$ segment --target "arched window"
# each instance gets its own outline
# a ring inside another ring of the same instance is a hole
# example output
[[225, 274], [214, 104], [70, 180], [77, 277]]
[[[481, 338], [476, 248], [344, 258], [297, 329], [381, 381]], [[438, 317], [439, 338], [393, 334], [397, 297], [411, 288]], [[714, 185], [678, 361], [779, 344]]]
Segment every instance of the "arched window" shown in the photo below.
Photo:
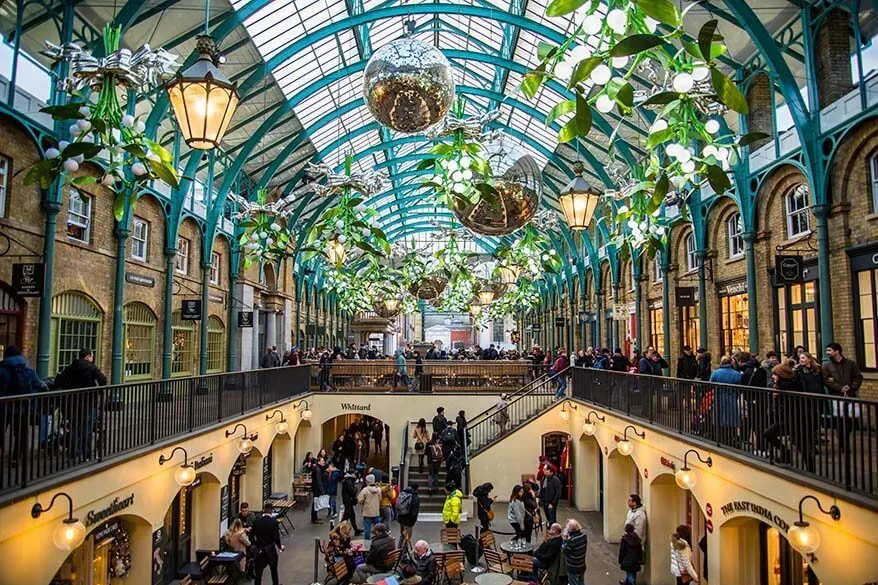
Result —
[[800, 184], [786, 194], [784, 199], [787, 231], [787, 237], [790, 238], [809, 233], [810, 231], [809, 199], [810, 195], [809, 187], [805, 184]]
[[739, 258], [744, 255], [743, 226], [740, 213], [735, 212], [727, 219], [728, 249], [728, 255], [729, 259]]
[[225, 371], [225, 345], [224, 341], [225, 329], [223, 322], [217, 316], [210, 316], [208, 320], [207, 341], [207, 373], [215, 373]]
[[197, 351], [197, 344], [196, 321], [183, 321], [180, 311], [173, 312], [172, 325], [173, 348], [172, 361], [172, 377], [193, 376], [195, 372], [195, 362]]
[[99, 363], [100, 344], [103, 314], [97, 305], [84, 294], [76, 292], [64, 292], [53, 297], [50, 339], [50, 373], [55, 374], [76, 359], [81, 349], [91, 349], [94, 353], [95, 363]]
[[125, 381], [152, 379], [155, 353], [155, 333], [157, 320], [155, 315], [146, 304], [138, 302], [130, 302], [124, 306], [124, 332], [125, 340], [124, 377]]

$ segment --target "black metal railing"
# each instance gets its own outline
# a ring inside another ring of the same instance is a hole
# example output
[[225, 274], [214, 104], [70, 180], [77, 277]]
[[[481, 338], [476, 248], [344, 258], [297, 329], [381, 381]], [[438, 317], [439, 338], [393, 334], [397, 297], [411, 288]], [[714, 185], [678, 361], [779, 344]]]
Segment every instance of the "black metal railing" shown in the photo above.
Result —
[[143, 382], [76, 390], [55, 391], [0, 399], [0, 494], [23, 488], [32, 483], [56, 474], [82, 468], [112, 457], [211, 425], [302, 393], [309, 392], [309, 367], [298, 366]]
[[311, 386], [313, 391], [366, 392], [413, 391], [434, 392], [473, 392], [480, 391], [503, 392], [514, 392], [526, 385], [543, 373], [544, 367], [525, 360], [461, 361], [444, 360], [424, 361], [421, 365], [409, 360], [403, 370], [392, 359], [367, 361], [349, 360], [339, 360], [323, 364], [310, 363], [312, 370]]
[[696, 437], [751, 458], [790, 469], [842, 487], [847, 490], [878, 497], [876, 431], [878, 427], [878, 402], [828, 395], [777, 391], [770, 388], [749, 387], [581, 368], [573, 368], [572, 396], [685, 435]]

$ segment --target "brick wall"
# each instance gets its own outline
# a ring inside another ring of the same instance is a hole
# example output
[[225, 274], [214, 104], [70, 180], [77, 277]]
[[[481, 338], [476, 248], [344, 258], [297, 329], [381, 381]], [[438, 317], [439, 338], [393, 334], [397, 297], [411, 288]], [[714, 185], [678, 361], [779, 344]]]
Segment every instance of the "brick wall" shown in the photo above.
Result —
[[752, 132], [764, 132], [770, 137], [754, 142], [751, 147], [751, 151], [771, 140], [770, 136], [774, 134], [773, 121], [773, 111], [771, 95], [772, 89], [768, 75], [764, 73], [758, 73], [754, 76], [746, 93], [746, 97], [750, 112], [747, 116], [748, 130]]
[[816, 76], [819, 94], [818, 101], [821, 108], [826, 107], [852, 90], [853, 85], [850, 56], [851, 50], [850, 18], [847, 12], [839, 8], [834, 8], [826, 17], [822, 25], [818, 30], [815, 37], [815, 56]]

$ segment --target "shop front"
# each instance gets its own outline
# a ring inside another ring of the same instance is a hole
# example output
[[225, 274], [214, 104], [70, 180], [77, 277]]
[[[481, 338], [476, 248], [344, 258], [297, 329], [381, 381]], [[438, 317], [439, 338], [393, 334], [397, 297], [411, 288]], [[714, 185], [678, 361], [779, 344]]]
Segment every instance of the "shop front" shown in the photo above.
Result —
[[698, 288], [694, 287], [685, 287], [677, 286], [675, 293], [676, 305], [678, 309], [679, 337], [677, 338], [681, 340], [681, 345], [688, 345], [694, 350], [700, 345], [699, 320]]
[[746, 278], [718, 284], [717, 289], [717, 295], [719, 300], [721, 336], [721, 355], [731, 355], [733, 351], [738, 350], [749, 351], [749, 316], [748, 312], [749, 298]]
[[664, 314], [662, 301], [654, 301], [649, 303], [648, 307], [649, 313], [649, 334], [648, 345], [652, 345], [660, 352], [664, 352]]
[[814, 355], [822, 355], [821, 339], [819, 330], [820, 322], [816, 259], [805, 260], [801, 281], [790, 283], [780, 282], [774, 269], [770, 270], [771, 281], [774, 289], [776, 311], [775, 316], [775, 344], [778, 350], [790, 356], [797, 345], [801, 345]]
[[878, 371], [878, 242], [849, 250], [853, 287], [853, 301], [855, 325], [856, 361], [864, 371]]

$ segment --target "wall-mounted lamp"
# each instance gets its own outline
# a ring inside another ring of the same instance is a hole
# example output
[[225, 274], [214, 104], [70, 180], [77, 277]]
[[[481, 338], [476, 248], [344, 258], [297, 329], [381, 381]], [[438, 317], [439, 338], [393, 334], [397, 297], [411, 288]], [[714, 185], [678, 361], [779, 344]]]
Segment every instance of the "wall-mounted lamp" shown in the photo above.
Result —
[[304, 421], [310, 421], [312, 417], [312, 411], [309, 409], [307, 401], [303, 399], [298, 403], [294, 405], [294, 409], [298, 408], [304, 404], [304, 408], [301, 412], [301, 416]]
[[184, 454], [184, 462], [175, 472], [174, 476], [176, 483], [182, 487], [191, 485], [196, 480], [196, 472], [193, 466], [188, 463], [188, 454], [185, 448], [177, 446], [173, 449], [168, 457], [160, 454], [159, 464], [162, 465], [169, 461], [178, 450]]
[[277, 409], [270, 414], [266, 415], [266, 421], [271, 420], [276, 414], [280, 414], [281, 418], [276, 424], [276, 432], [279, 434], [283, 434], [287, 433], [288, 429], [288, 424], [286, 419], [282, 411]]
[[630, 456], [633, 451], [633, 444], [628, 440], [627, 435], [628, 430], [631, 429], [635, 435], [641, 438], [645, 438], [645, 431], [639, 433], [633, 425], [627, 425], [623, 432], [623, 438], [617, 443], [617, 448], [620, 453], [625, 456]]
[[226, 438], [230, 437], [236, 432], [238, 428], [242, 428], [244, 432], [243, 436], [239, 439], [237, 447], [241, 454], [248, 454], [253, 449], [253, 443], [251, 438], [247, 431], [246, 427], [243, 423], [239, 423], [230, 431], [226, 431], [225, 434]]
[[803, 505], [806, 500], [811, 499], [817, 503], [818, 508], [822, 513], [830, 516], [833, 520], [838, 521], [841, 515], [840, 509], [836, 505], [832, 504], [828, 510], [824, 509], [817, 497], [811, 495], [807, 495], [800, 500], [798, 508], [799, 518], [790, 529], [788, 535], [791, 546], [804, 555], [813, 555], [819, 547], [821, 542], [820, 533], [803, 518]]
[[577, 410], [577, 405], [569, 402], [570, 410], [567, 410], [568, 403], [566, 400], [562, 406], [562, 409], [560, 413], [562, 420], [566, 421], [570, 419], [571, 410]]
[[48, 507], [44, 508], [39, 503], [35, 503], [31, 510], [31, 514], [34, 519], [39, 518], [42, 513], [47, 512], [52, 509], [57, 498], [62, 497], [67, 499], [69, 507], [68, 512], [68, 517], [64, 519], [62, 523], [57, 526], [53, 533], [53, 541], [56, 547], [63, 551], [71, 551], [75, 549], [84, 541], [86, 534], [86, 528], [78, 519], [73, 516], [73, 507], [72, 498], [67, 494], [63, 492], [59, 492], [52, 498]]
[[595, 435], [596, 430], [596, 426], [592, 420], [592, 415], [594, 415], [594, 419], [599, 420], [597, 421], [605, 422], [605, 417], [592, 410], [586, 416], [583, 426], [583, 431], [586, 435], [591, 436]]
[[675, 481], [680, 488], [686, 490], [691, 490], [695, 485], [697, 481], [697, 477], [693, 471], [688, 466], [687, 458], [690, 453], [694, 453], [700, 462], [705, 464], [709, 467], [712, 467], [712, 457], [710, 456], [703, 458], [697, 450], [693, 449], [689, 449], [684, 455], [683, 462], [683, 467], [675, 472]]

